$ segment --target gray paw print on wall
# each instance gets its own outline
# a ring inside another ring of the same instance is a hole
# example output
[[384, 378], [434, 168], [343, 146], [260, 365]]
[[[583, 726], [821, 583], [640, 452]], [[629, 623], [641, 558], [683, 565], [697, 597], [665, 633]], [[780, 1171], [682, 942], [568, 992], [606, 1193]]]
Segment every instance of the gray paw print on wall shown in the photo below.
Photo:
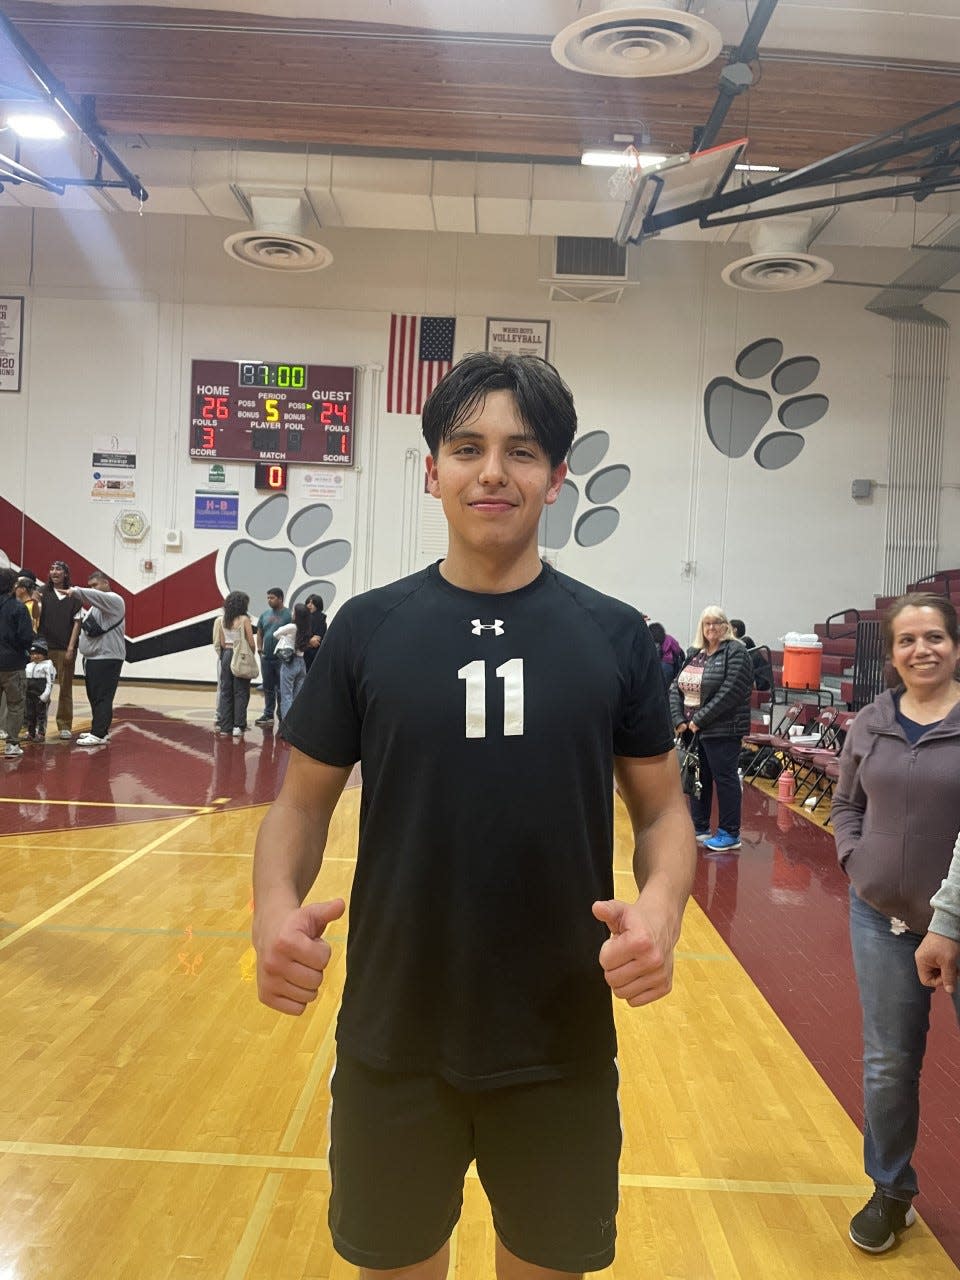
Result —
[[[756, 380], [769, 377], [769, 387], [776, 396], [784, 397], [777, 410], [777, 419], [786, 430], [770, 432], [754, 448], [754, 460], [764, 469], [779, 469], [789, 464], [800, 454], [806, 442], [799, 432], [819, 421], [829, 408], [828, 398], [821, 394], [798, 394], [808, 389], [820, 373], [820, 361], [810, 355], [783, 359], [783, 343], [774, 338], [764, 338], [745, 347], [737, 356], [736, 371], [741, 379]], [[704, 411], [707, 434], [716, 448], [727, 457], [738, 458], [746, 454], [766, 426], [773, 411], [774, 401], [768, 389], [748, 386], [722, 375], [713, 379], [704, 392]]]
[[[327, 577], [345, 568], [353, 554], [351, 544], [343, 539], [321, 540], [333, 521], [333, 511], [327, 504], [317, 503], [301, 509], [289, 518], [289, 497], [285, 494], [273, 494], [257, 506], [247, 519], [244, 528], [249, 540], [240, 540], [231, 544], [225, 553], [223, 575], [228, 591], [238, 590], [249, 594], [254, 614], [261, 608], [270, 587], [282, 587], [288, 607], [304, 602], [310, 594], [320, 595], [327, 610], [336, 596], [336, 587]], [[290, 589], [301, 569], [309, 579], [299, 582], [291, 596]]]
[[[617, 528], [620, 517], [619, 510], [610, 504], [627, 488], [631, 475], [629, 467], [619, 464], [600, 466], [608, 451], [610, 440], [607, 431], [595, 430], [575, 441], [567, 457], [568, 473], [556, 502], [545, 508], [540, 521], [538, 536], [539, 545], [547, 549], [560, 549], [570, 541], [571, 536], [581, 547], [592, 547], [607, 540]], [[581, 495], [580, 487], [569, 476], [586, 477], [583, 482], [583, 495], [590, 506], [577, 516]]]

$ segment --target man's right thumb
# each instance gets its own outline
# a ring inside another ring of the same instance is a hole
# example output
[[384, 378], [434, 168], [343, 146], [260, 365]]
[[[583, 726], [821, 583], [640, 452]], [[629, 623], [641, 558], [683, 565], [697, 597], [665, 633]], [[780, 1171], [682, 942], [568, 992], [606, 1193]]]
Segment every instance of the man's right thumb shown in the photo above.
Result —
[[323, 933], [327, 925], [333, 921], [342, 917], [345, 911], [345, 901], [339, 898], [329, 901], [306, 904], [303, 908], [308, 924], [308, 931], [312, 937], [319, 938]]

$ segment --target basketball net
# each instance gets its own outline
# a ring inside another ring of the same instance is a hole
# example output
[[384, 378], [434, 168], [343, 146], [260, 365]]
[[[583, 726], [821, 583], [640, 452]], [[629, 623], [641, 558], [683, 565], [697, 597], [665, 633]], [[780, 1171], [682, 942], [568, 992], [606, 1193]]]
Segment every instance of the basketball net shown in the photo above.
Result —
[[630, 145], [625, 150], [619, 165], [608, 180], [608, 188], [611, 198], [618, 201], [626, 200], [637, 181], [641, 167], [639, 153], [634, 145]]

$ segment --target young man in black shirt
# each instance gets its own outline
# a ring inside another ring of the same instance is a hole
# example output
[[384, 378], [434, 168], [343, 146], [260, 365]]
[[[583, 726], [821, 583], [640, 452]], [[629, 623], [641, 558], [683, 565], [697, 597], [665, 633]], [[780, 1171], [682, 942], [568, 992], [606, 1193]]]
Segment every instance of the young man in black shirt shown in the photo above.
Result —
[[[695, 865], [694, 836], [681, 790], [656, 649], [638, 611], [556, 572], [538, 559], [539, 515], [560, 493], [577, 420], [571, 394], [552, 367], [539, 359], [475, 355], [462, 360], [438, 386], [423, 409], [429, 491], [441, 500], [449, 529], [448, 555], [438, 565], [351, 600], [339, 610], [282, 731], [293, 748], [283, 788], [261, 827], [254, 866], [255, 921], [260, 999], [281, 1013], [300, 1014], [315, 997], [331, 953], [322, 930], [345, 910], [342, 900], [302, 905], [320, 869], [329, 820], [355, 761], [363, 767], [361, 824], [332, 1093], [330, 1225], [336, 1249], [368, 1275], [444, 1280], [450, 1234], [460, 1213], [463, 1177], [472, 1158], [493, 1208], [499, 1280], [549, 1280], [604, 1268], [613, 1260], [620, 1136], [611, 991], [636, 1007], [670, 991], [673, 953]], [[633, 823], [638, 897], [630, 903], [613, 898], [613, 772]]]

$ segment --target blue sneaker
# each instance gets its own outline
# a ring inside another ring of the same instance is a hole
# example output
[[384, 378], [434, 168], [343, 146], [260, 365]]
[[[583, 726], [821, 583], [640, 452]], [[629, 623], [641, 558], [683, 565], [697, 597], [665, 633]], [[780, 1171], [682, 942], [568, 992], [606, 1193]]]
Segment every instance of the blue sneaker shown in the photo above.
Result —
[[712, 838], [703, 841], [704, 848], [713, 852], [730, 852], [741, 848], [741, 842], [739, 835], [735, 836], [719, 828], [717, 832]]

